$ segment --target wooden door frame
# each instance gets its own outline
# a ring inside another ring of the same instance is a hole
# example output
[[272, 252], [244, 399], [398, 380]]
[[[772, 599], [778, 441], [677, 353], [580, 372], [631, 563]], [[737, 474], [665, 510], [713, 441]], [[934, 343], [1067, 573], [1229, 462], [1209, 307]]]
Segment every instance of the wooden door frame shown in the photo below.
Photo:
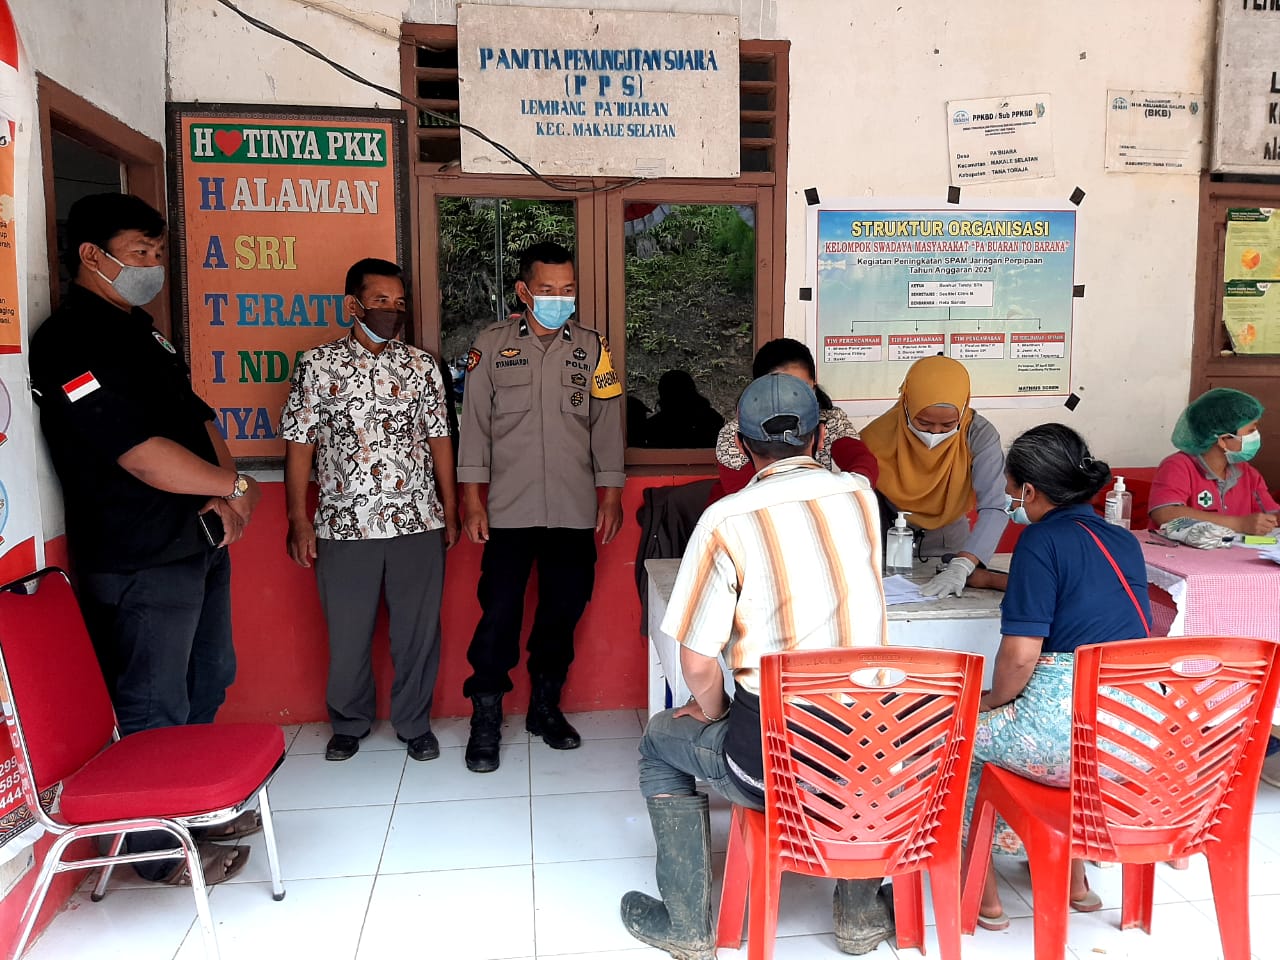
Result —
[[[125, 189], [164, 214], [166, 210], [165, 162], [163, 145], [139, 132], [77, 94], [42, 74], [37, 74], [37, 91], [44, 190], [51, 307], [56, 307], [59, 299], [57, 259], [57, 212], [53, 163], [53, 133], [60, 133], [120, 162], [125, 172]], [[165, 287], [148, 308], [157, 327], [169, 337], [172, 332], [168, 278]]]
[[1225, 211], [1230, 206], [1276, 206], [1280, 199], [1280, 184], [1214, 180], [1209, 173], [1201, 176], [1192, 354], [1189, 400], [1208, 390], [1214, 380], [1221, 377], [1272, 378], [1280, 374], [1280, 357], [1261, 355], [1223, 356], [1224, 336], [1222, 321], [1223, 259], [1225, 252]]

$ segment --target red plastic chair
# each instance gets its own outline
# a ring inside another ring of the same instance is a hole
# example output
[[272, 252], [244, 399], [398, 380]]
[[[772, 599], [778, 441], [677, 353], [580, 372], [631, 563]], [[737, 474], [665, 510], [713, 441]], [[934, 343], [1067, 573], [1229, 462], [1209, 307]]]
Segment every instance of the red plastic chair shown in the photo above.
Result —
[[1035, 960], [1063, 960], [1066, 944], [1070, 860], [1081, 859], [1123, 863], [1122, 930], [1138, 926], [1150, 934], [1155, 864], [1204, 852], [1208, 861], [1225, 960], [1250, 960], [1248, 852], [1253, 805], [1280, 682], [1275, 663], [1277, 645], [1269, 641], [1237, 638], [1181, 637], [1110, 642], [1076, 650], [1070, 787], [1045, 786], [990, 764], [984, 767], [965, 854], [963, 904], [964, 933], [974, 933], [997, 811], [1027, 845], [1035, 902]]
[[[200, 857], [189, 829], [226, 823], [238, 816], [256, 796], [259, 806], [276, 901], [284, 897], [267, 792], [268, 781], [285, 756], [283, 731], [270, 724], [197, 725], [148, 730], [119, 739], [114, 714], [99, 665], [70, 584], [62, 570], [48, 569], [0, 588], [0, 675], [7, 727], [17, 761], [24, 801], [37, 822], [55, 838], [23, 913], [20, 932], [11, 957], [22, 956], [54, 874], [71, 870], [104, 867], [92, 899], [101, 900], [114, 864], [185, 857], [208, 957], [219, 957]], [[120, 853], [126, 833], [165, 830], [181, 843], [181, 850]], [[68, 846], [78, 839], [113, 836], [109, 855], [63, 861]], [[39, 794], [63, 784], [57, 813], [44, 809]]]
[[832, 878], [898, 877], [893, 886], [898, 948], [924, 946], [923, 870], [929, 872], [943, 960], [960, 960], [960, 859], [964, 804], [982, 677], [982, 656], [951, 651], [876, 647], [784, 653], [763, 657], [761, 708], [765, 782], [765, 812], [734, 806], [717, 932], [717, 946], [737, 948], [741, 945], [744, 911], [750, 895], [749, 960], [769, 960], [773, 954], [782, 871]]

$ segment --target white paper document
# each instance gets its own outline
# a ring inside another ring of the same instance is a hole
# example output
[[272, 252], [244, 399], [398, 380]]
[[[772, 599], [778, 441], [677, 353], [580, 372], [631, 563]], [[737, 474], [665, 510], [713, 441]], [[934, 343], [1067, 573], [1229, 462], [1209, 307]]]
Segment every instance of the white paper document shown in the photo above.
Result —
[[894, 575], [883, 578], [886, 605], [890, 606], [934, 600], [935, 597], [926, 596], [921, 593], [919, 584], [901, 575]]

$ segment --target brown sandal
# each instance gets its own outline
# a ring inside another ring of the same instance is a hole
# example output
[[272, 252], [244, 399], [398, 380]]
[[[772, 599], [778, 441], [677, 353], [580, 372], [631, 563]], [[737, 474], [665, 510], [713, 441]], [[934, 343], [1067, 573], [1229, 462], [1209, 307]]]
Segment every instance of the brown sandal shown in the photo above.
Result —
[[[201, 841], [197, 843], [205, 885], [214, 885], [230, 879], [237, 875], [247, 863], [251, 848], [246, 845], [227, 846], [206, 841]], [[180, 886], [191, 886], [191, 879], [187, 861], [182, 859], [173, 874], [163, 881], [169, 885]]]
[[260, 814], [257, 810], [246, 810], [236, 818], [226, 823], [216, 825], [193, 830], [193, 836], [198, 840], [205, 840], [221, 842], [241, 839], [256, 834], [262, 830], [262, 822]]

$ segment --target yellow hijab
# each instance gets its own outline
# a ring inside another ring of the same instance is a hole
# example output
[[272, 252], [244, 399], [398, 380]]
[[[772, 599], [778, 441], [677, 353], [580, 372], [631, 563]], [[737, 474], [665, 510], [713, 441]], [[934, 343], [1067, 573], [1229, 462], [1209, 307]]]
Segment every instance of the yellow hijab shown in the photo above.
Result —
[[[912, 525], [929, 530], [943, 527], [966, 515], [975, 497], [971, 479], [972, 460], [967, 438], [973, 415], [970, 405], [970, 378], [962, 363], [944, 356], [927, 356], [913, 363], [900, 389], [900, 400], [890, 410], [870, 423], [860, 434], [877, 459], [881, 470], [876, 486], [899, 510], [910, 511]], [[908, 427], [908, 418], [935, 404], [949, 404], [961, 412], [958, 433], [930, 450]]]

